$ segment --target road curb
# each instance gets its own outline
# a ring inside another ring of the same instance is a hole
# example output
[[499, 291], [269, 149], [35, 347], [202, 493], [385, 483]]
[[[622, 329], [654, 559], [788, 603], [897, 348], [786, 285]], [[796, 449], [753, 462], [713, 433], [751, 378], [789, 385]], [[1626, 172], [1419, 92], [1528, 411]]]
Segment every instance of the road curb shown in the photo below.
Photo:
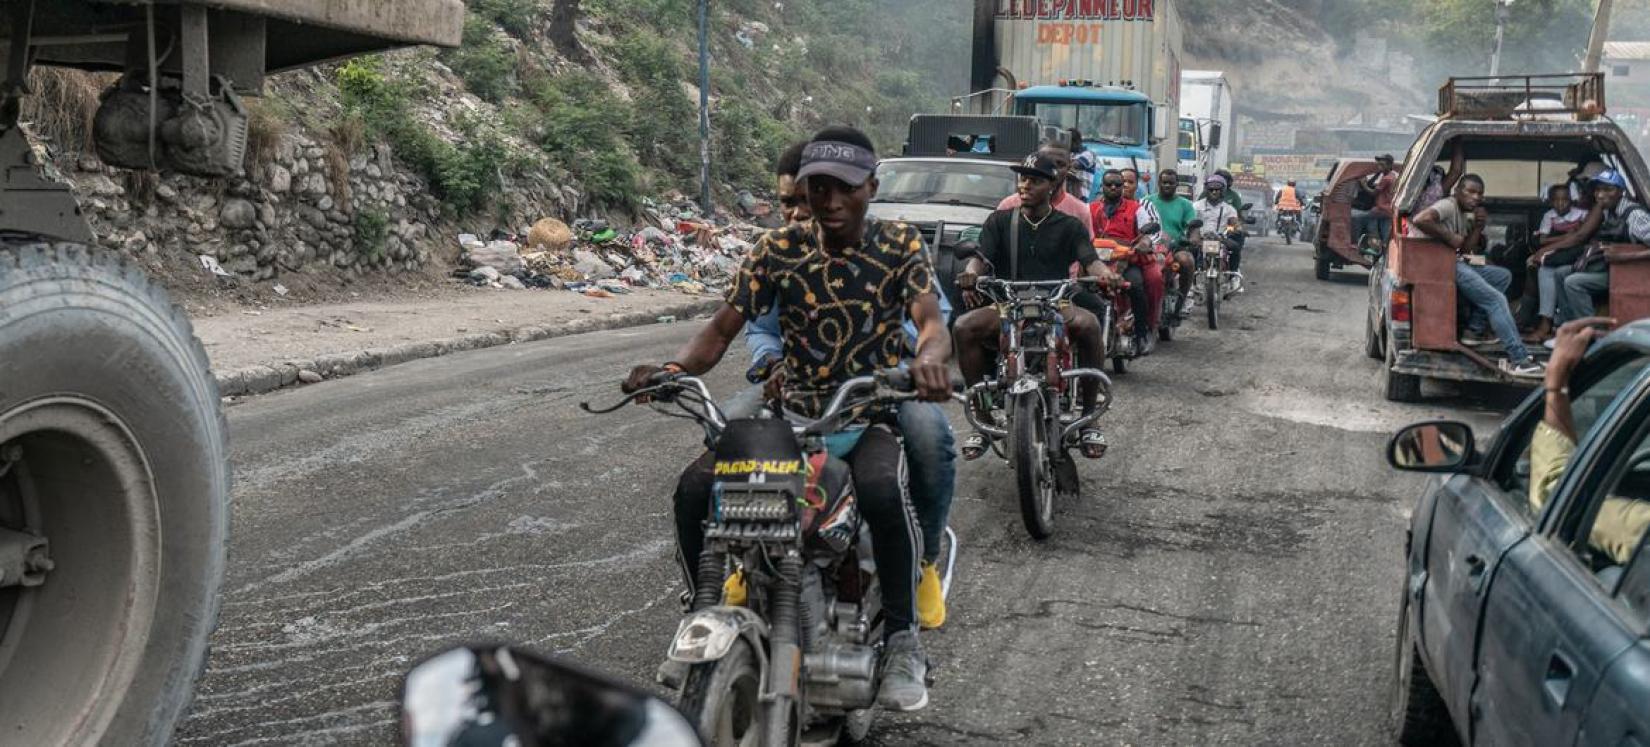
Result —
[[[700, 299], [666, 306], [651, 310], [611, 315], [582, 317], [562, 322], [520, 327], [514, 330], [481, 333], [354, 352], [324, 355], [311, 360], [288, 360], [224, 371], [214, 371], [220, 394], [225, 397], [258, 395], [321, 380], [341, 378], [417, 360], [515, 343], [522, 343], [591, 332], [626, 328], [656, 323], [660, 317], [669, 316], [685, 319], [711, 313], [722, 303], [719, 299]], [[316, 374], [321, 378], [301, 377], [305, 372]]]

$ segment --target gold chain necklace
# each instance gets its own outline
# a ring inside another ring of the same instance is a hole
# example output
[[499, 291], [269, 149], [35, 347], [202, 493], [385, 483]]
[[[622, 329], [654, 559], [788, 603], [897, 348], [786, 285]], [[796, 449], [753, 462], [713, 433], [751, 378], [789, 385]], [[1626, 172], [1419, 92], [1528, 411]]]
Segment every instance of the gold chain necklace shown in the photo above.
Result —
[[1041, 224], [1045, 222], [1049, 217], [1053, 215], [1055, 211], [1051, 208], [1041, 219], [1034, 221], [1026, 215], [1024, 210], [1018, 211], [1022, 219], [1031, 227], [1034, 232], [1039, 229]]

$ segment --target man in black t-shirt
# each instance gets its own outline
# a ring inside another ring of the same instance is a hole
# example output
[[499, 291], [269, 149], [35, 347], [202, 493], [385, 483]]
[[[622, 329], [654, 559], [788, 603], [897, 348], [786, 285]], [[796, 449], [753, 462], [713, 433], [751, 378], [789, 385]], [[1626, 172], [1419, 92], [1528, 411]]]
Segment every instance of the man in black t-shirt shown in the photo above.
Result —
[[[996, 211], [982, 225], [979, 247], [956, 278], [971, 305], [978, 301], [974, 281], [987, 274], [1014, 281], [1050, 281], [1068, 278], [1074, 263], [1091, 275], [1114, 285], [1118, 278], [1099, 258], [1090, 241], [1088, 228], [1078, 219], [1052, 209], [1051, 198], [1057, 186], [1059, 167], [1048, 155], [1036, 154], [1012, 169], [1019, 175], [1018, 192], [1021, 202], [1019, 209]], [[954, 331], [959, 367], [970, 386], [984, 379], [995, 367], [1001, 320], [996, 308], [989, 305], [974, 309], [957, 320]], [[1099, 320], [1086, 308], [1102, 301], [1094, 296], [1064, 309], [1065, 320], [1081, 366], [1098, 368], [1103, 365], [1104, 351]], [[1104, 440], [1097, 427], [1083, 431], [1081, 443], [1085, 455], [1093, 459], [1104, 453]], [[985, 453], [985, 435], [975, 433], [965, 440], [962, 451], [965, 458], [974, 459]], [[1086, 379], [1080, 389], [1083, 414], [1094, 411], [1099, 385]]]

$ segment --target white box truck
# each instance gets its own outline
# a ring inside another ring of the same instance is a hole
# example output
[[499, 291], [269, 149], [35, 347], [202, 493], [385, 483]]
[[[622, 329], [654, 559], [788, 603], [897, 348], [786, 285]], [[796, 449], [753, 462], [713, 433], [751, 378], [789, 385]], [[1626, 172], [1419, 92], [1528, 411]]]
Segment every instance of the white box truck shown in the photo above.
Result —
[[1209, 173], [1228, 166], [1236, 131], [1233, 109], [1234, 93], [1231, 85], [1222, 71], [1189, 70], [1184, 72], [1181, 79], [1179, 160], [1183, 176], [1201, 191], [1201, 182]]
[[955, 109], [977, 113], [1035, 116], [1050, 125], [1081, 130], [1086, 148], [1096, 154], [1104, 168], [1136, 168], [1141, 174], [1142, 191], [1147, 191], [1160, 166], [1176, 163], [1175, 129], [1179, 110], [1183, 27], [1176, 6], [1168, 0], [976, 0], [970, 95], [957, 99]]

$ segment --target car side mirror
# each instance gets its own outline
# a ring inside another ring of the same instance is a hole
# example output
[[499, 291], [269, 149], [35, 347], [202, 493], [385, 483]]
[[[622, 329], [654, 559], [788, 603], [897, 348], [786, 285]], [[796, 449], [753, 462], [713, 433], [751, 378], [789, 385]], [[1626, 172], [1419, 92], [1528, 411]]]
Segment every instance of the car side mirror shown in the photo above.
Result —
[[1397, 432], [1388, 443], [1387, 460], [1392, 467], [1406, 471], [1430, 473], [1447, 473], [1459, 471], [1470, 463], [1475, 453], [1475, 439], [1470, 425], [1457, 421], [1429, 421], [1411, 425]]
[[517, 648], [498, 646], [455, 647], [427, 659], [409, 672], [402, 687], [402, 738], [405, 745], [473, 745], [477, 747], [585, 745], [608, 747], [655, 747], [702, 744], [693, 726], [671, 705], [640, 690], [561, 662], [540, 657]]

